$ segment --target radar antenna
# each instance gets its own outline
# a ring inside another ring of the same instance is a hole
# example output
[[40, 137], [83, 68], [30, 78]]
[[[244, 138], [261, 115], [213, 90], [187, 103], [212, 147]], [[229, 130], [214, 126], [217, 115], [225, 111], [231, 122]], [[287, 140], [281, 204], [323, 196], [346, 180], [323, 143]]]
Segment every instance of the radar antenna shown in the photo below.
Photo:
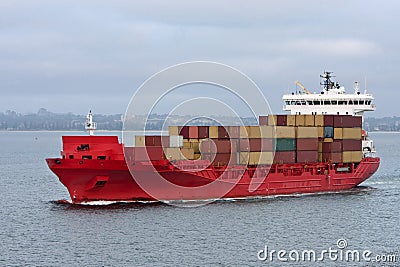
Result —
[[331, 78], [336, 76], [333, 76], [332, 73], [334, 72], [323, 71], [325, 72], [321, 75], [320, 76], [323, 80], [324, 81], [319, 84], [322, 85], [323, 85], [325, 90], [327, 91], [331, 89], [339, 89], [340, 87], [339, 83], [335, 82], [332, 81]]
[[93, 116], [91, 110], [90, 110], [86, 118], [87, 118], [85, 126], [85, 129], [89, 131], [89, 135], [92, 136], [94, 135], [94, 130], [96, 130], [97, 126], [96, 122], [93, 122]]

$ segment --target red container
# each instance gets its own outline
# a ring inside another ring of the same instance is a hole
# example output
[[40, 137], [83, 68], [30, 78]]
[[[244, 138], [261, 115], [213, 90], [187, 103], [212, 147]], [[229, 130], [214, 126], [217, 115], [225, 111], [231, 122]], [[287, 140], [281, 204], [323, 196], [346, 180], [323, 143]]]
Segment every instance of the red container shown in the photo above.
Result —
[[192, 139], [198, 139], [198, 126], [189, 126], [189, 138]]
[[209, 137], [209, 127], [207, 126], [198, 126], [198, 138], [200, 139], [204, 139]]
[[362, 149], [362, 140], [341, 140], [342, 146], [342, 150], [345, 151], [361, 151]]
[[202, 159], [211, 161], [213, 165], [217, 166], [221, 166], [228, 165], [230, 161], [230, 164], [232, 165], [236, 165], [237, 163], [237, 153], [219, 153], [215, 154], [202, 154]]
[[336, 115], [324, 115], [324, 126], [332, 126], [330, 127], [334, 126], [334, 116]]
[[314, 151], [318, 152], [318, 138], [302, 138], [296, 140], [296, 147], [298, 151]]
[[259, 116], [259, 125], [268, 125], [268, 116]]
[[275, 152], [274, 163], [279, 164], [291, 164], [296, 162], [296, 152], [294, 151], [278, 151], [280, 152]]
[[237, 152], [238, 150], [238, 140], [236, 139], [227, 140], [221, 139], [223, 140], [217, 139], [207, 139], [209, 140], [204, 140], [201, 142], [200, 149], [202, 153], [214, 153], [212, 154], [226, 153]]
[[169, 136], [145, 136], [145, 145], [148, 147], [160, 146], [169, 147]]
[[318, 150], [314, 151], [297, 151], [297, 162], [300, 163], [313, 163], [318, 162]]
[[229, 139], [229, 135], [228, 133], [227, 126], [218, 126], [218, 138], [221, 139]]
[[259, 152], [263, 151], [266, 152], [270, 151], [274, 151], [274, 139], [270, 138], [261, 139], [259, 138], [253, 138], [249, 139], [240, 139], [239, 144], [239, 150], [243, 152]]
[[179, 126], [178, 131], [179, 129], [179, 135], [182, 135], [184, 139], [188, 139], [190, 138], [189, 135], [189, 126]]
[[134, 147], [133, 152], [135, 161], [147, 161], [148, 159], [153, 160], [160, 160], [165, 159], [163, 149], [162, 147], [158, 147], [155, 146], [151, 147]]
[[285, 115], [277, 115], [277, 126], [286, 126], [287, 124], [287, 116]]
[[342, 127], [351, 128], [361, 128], [362, 126], [362, 118], [361, 116], [357, 116], [345, 115], [343, 116], [342, 117]]
[[325, 153], [333, 153], [342, 152], [342, 140], [336, 140], [333, 142], [322, 143], [322, 152]]
[[240, 138], [240, 126], [228, 126], [227, 129], [228, 133], [230, 138]]
[[340, 152], [334, 152], [330, 153], [322, 153], [322, 160], [323, 162], [340, 163], [342, 162], [342, 153]]

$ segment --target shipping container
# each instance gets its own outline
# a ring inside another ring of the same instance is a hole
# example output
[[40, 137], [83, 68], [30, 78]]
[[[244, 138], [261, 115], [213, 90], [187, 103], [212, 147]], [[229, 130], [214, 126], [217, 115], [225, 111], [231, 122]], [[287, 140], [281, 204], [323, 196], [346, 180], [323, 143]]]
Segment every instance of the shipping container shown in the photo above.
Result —
[[276, 151], [292, 151], [296, 150], [296, 139], [294, 138], [280, 138], [275, 140], [276, 144]]
[[304, 115], [304, 126], [315, 126], [315, 122], [314, 115], [306, 114], [308, 115]]
[[218, 137], [218, 126], [209, 126], [209, 138], [213, 139], [217, 139]]
[[347, 128], [361, 128], [362, 126], [362, 118], [363, 117], [359, 116], [343, 115], [341, 118], [342, 122], [342, 126], [340, 127]]
[[296, 137], [299, 138], [318, 138], [318, 128], [316, 127], [304, 127], [298, 126], [300, 127], [296, 127]]
[[322, 152], [327, 153], [335, 153], [342, 152], [342, 141], [340, 140], [336, 140], [336, 141], [329, 143], [322, 143]]
[[249, 138], [261, 138], [261, 135], [260, 126], [247, 126], [248, 128], [249, 134]]
[[183, 148], [191, 148], [191, 147], [189, 139], [183, 139]]
[[296, 152], [294, 151], [276, 151], [274, 157], [274, 163], [279, 164], [292, 164], [296, 162]]
[[274, 144], [274, 140], [276, 139], [270, 138], [262, 138], [264, 139], [258, 138], [253, 138], [251, 139], [240, 139], [239, 147], [239, 151], [250, 152], [270, 151], [274, 151], [275, 147]]
[[193, 160], [194, 158], [194, 153], [193, 149], [189, 148], [164, 148], [165, 158], [169, 160], [169, 161], [180, 160]]
[[341, 140], [342, 150], [345, 151], [362, 151], [362, 140], [344, 139], [345, 140]]
[[169, 147], [169, 136], [145, 136], [145, 145], [148, 146], [163, 146], [163, 143], [165, 147]]
[[192, 139], [197, 139], [198, 137], [198, 126], [189, 126], [189, 138]]
[[208, 133], [209, 127], [207, 126], [198, 126], [198, 138], [201, 139], [209, 138], [209, 131]]
[[229, 136], [232, 140], [232, 138], [235, 139], [240, 138], [240, 126], [228, 126], [227, 128]]
[[275, 127], [273, 126], [261, 126], [259, 127], [260, 129], [260, 137], [263, 138], [275, 138]]
[[312, 151], [297, 151], [296, 156], [297, 157], [296, 159], [297, 163], [313, 163], [318, 161], [318, 151], [316, 150]]
[[[248, 139], [250, 134], [250, 129], [248, 127], [250, 126], [240, 126], [239, 129], [240, 134], [240, 138], [243, 138]], [[267, 126], [262, 126], [265, 127], [269, 127]]]
[[324, 126], [328, 126], [333, 127], [334, 125], [334, 116], [336, 115], [324, 115]]
[[177, 126], [170, 126], [168, 127], [169, 131], [168, 130], [170, 137], [171, 135], [178, 136], [179, 134], [179, 127]]
[[200, 144], [200, 140], [198, 139], [190, 139], [189, 141], [190, 145], [190, 149], [191, 147], [194, 151], [194, 153], [200, 153], [200, 149], [199, 148]]
[[299, 151], [317, 151], [318, 153], [318, 138], [302, 138], [300, 139], [296, 139], [296, 150]]
[[268, 125], [273, 126], [275, 126], [277, 123], [277, 115], [268, 115]]
[[315, 121], [314, 125], [317, 126], [322, 126], [320, 127], [324, 126], [324, 115], [314, 115], [314, 119]]
[[343, 139], [343, 128], [334, 128], [334, 139]]
[[343, 128], [343, 139], [353, 139], [357, 140], [362, 138], [362, 129], [360, 128]]
[[331, 126], [325, 126], [324, 129], [324, 136], [322, 137], [327, 138], [334, 138], [334, 128]]
[[229, 139], [229, 135], [227, 130], [227, 126], [218, 126], [218, 138], [221, 139]]
[[345, 151], [342, 153], [342, 157], [343, 163], [359, 163], [362, 159], [362, 151]]
[[324, 138], [324, 127], [320, 126], [316, 127], [318, 128], [318, 138]]
[[229, 140], [225, 139], [205, 139], [201, 141], [200, 146], [200, 152], [203, 153], [226, 153], [237, 152], [238, 150], [238, 139], [233, 139]]
[[296, 126], [305, 126], [305, 115], [296, 115]]
[[134, 147], [133, 152], [133, 157], [135, 161], [140, 161], [157, 160], [161, 160], [165, 159], [164, 154], [163, 148], [161, 147]]
[[287, 126], [287, 115], [276, 115], [276, 125], [279, 126]]
[[249, 153], [251, 152], [240, 152], [239, 155], [239, 164], [242, 165], [247, 165], [249, 161]]
[[287, 124], [285, 125], [290, 126], [296, 126], [296, 115], [287, 115], [287, 119], [285, 120], [287, 120]]
[[145, 147], [145, 136], [135, 136], [135, 146], [138, 147]]
[[170, 135], [169, 137], [170, 139], [169, 146], [172, 147], [183, 147], [183, 136], [175, 135]]
[[324, 137], [323, 142], [328, 143], [334, 142], [334, 139], [332, 138], [325, 138]]
[[259, 118], [259, 125], [268, 125], [268, 116], [260, 115]]
[[274, 153], [272, 152], [250, 152], [249, 155], [249, 160], [248, 165], [270, 165], [273, 163], [274, 159]]
[[211, 161], [213, 165], [218, 166], [222, 166], [230, 164], [231, 165], [236, 165], [238, 161], [237, 157], [237, 153], [219, 153], [217, 154], [202, 154], [201, 157], [203, 160], [207, 160]]
[[342, 161], [342, 153], [340, 152], [334, 152], [330, 153], [322, 153], [322, 162], [339, 163], [343, 162]]
[[189, 126], [179, 126], [179, 135], [182, 135], [184, 139], [189, 139]]
[[275, 132], [276, 138], [295, 138], [296, 136], [296, 130], [295, 132], [296, 127], [282, 126], [276, 126], [275, 128]]

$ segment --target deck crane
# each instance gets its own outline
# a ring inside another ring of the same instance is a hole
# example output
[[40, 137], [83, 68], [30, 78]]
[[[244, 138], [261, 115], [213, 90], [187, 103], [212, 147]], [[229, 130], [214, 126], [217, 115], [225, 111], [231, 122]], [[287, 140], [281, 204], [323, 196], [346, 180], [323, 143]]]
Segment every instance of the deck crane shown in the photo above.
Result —
[[302, 88], [305, 93], [307, 94], [311, 94], [311, 93], [308, 89], [303, 86], [305, 85], [302, 85], [299, 81], [295, 81], [295, 84]]

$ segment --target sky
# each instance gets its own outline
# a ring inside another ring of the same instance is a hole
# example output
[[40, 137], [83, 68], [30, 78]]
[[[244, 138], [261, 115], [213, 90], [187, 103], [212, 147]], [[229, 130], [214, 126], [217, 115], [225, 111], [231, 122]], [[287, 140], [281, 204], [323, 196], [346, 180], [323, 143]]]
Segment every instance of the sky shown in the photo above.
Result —
[[229, 65], [250, 77], [262, 90], [274, 113], [282, 113], [282, 94], [291, 92], [295, 89], [294, 81], [298, 80], [312, 91], [320, 91], [320, 74], [325, 70], [333, 71], [337, 81], [351, 92], [353, 81], [360, 81], [361, 87], [374, 95], [377, 111], [366, 115], [375, 117], [400, 116], [399, 102], [400, 92], [396, 85], [400, 69], [398, 48], [400, 41], [398, 14], [400, 10], [400, 1], [324, 1], [320, 0], [296, 1], [239, 1], [235, 0], [209, 1], [148, 1], [56, 0], [15, 1], [1, 0], [0, 8], [0, 111], [13, 110], [23, 113], [35, 112], [42, 107], [54, 112], [85, 114], [90, 108], [96, 113], [111, 114], [124, 113], [132, 96], [139, 86], [154, 74], [172, 65], [190, 61], [211, 61]]

